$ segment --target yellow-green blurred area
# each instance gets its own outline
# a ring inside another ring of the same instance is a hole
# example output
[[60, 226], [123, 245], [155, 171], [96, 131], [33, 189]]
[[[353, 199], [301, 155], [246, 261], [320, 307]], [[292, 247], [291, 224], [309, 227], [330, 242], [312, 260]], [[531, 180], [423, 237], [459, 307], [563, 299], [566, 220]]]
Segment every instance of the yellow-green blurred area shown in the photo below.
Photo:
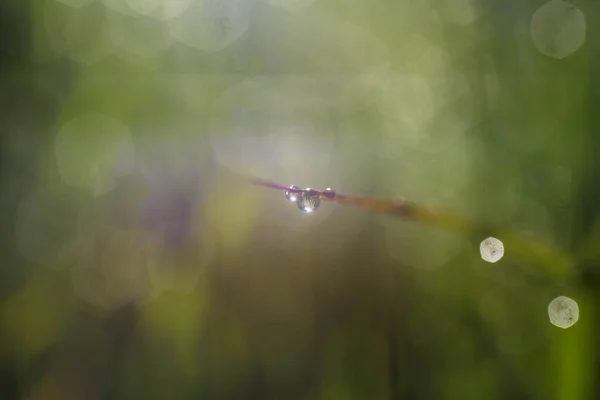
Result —
[[[600, 304], [600, 76], [600, 3], [589, 0], [394, 0], [3, 0], [0, 4], [1, 247], [0, 262], [0, 399], [344, 399], [525, 399], [588, 400], [600, 398], [599, 308]], [[360, 196], [409, 200], [427, 209], [443, 209], [495, 229], [467, 234], [324, 201], [313, 214], [304, 214], [279, 191], [252, 185], [256, 178]], [[566, 330], [550, 323], [549, 302], [565, 295], [579, 304], [578, 321]], [[482, 260], [479, 244], [490, 235], [502, 241], [505, 255], [495, 264]]]

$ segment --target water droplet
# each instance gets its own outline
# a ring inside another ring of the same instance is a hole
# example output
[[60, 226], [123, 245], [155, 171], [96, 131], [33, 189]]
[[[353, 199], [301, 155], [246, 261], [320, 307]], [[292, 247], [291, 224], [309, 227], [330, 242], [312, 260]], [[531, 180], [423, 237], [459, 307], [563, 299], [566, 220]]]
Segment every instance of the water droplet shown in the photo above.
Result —
[[578, 321], [579, 313], [578, 304], [570, 298], [563, 296], [559, 296], [550, 302], [548, 309], [549, 318], [551, 323], [556, 326], [565, 329], [570, 327]]
[[315, 211], [319, 207], [320, 203], [320, 198], [315, 194], [310, 194], [313, 193], [312, 189], [308, 188], [307, 187], [306, 192], [302, 192], [299, 194], [297, 203], [299, 210], [305, 213], [311, 213]]
[[502, 258], [504, 253], [503, 244], [500, 240], [490, 237], [481, 242], [480, 251], [482, 259], [491, 263], [494, 263], [498, 261]]
[[324, 192], [323, 191], [324, 196], [328, 198], [329, 199], [333, 199], [335, 196], [335, 192], [334, 190], [330, 188], [326, 188]]
[[[285, 196], [286, 194], [286, 199], [291, 202], [297, 202], [299, 197], [300, 192], [294, 192], [286, 191]], [[301, 188], [292, 184], [289, 188], [291, 189], [295, 189], [299, 190]]]

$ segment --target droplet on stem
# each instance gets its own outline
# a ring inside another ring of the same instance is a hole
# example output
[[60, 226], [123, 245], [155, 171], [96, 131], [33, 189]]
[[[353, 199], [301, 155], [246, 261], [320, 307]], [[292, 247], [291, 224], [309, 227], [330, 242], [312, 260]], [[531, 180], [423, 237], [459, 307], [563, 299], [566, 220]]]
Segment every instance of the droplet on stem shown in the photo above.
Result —
[[[291, 202], [297, 202], [299, 197], [299, 192], [286, 191], [285, 194], [286, 195], [286, 199]], [[292, 185], [288, 188], [298, 190], [301, 188], [300, 187], [293, 185]]]
[[335, 196], [335, 192], [334, 190], [330, 188], [326, 188], [324, 192], [323, 191], [324, 196], [328, 198], [329, 199], [333, 199]]
[[318, 195], [312, 194], [312, 189], [308, 188], [307, 187], [306, 192], [301, 192], [298, 197], [297, 204], [300, 211], [304, 213], [311, 213], [315, 211], [319, 207], [320, 203], [320, 199]]

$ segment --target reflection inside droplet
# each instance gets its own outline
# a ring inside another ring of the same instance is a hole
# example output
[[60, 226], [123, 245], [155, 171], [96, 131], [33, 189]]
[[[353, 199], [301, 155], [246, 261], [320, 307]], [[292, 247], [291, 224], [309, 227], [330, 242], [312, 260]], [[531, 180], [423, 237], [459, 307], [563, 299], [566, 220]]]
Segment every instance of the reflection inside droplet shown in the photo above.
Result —
[[298, 196], [297, 204], [300, 211], [304, 213], [311, 213], [315, 211], [319, 207], [320, 203], [320, 198], [316, 195], [311, 195], [312, 189], [308, 188], [307, 187], [306, 192], [301, 192]]
[[[291, 202], [296, 202], [298, 201], [299, 193], [297, 192], [290, 191], [286, 191], [285, 196], [286, 194], [286, 199]], [[301, 188], [299, 187], [291, 184], [290, 189], [295, 189], [299, 190]]]

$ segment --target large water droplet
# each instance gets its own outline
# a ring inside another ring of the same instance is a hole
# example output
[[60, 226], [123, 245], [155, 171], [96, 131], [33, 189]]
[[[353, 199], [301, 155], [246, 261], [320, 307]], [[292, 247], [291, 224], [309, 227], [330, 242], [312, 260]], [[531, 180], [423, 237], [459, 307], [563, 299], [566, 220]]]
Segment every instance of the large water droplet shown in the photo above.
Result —
[[320, 199], [317, 195], [311, 194], [312, 190], [308, 187], [305, 192], [301, 192], [298, 197], [297, 203], [299, 210], [305, 213], [311, 213], [315, 211], [319, 207], [320, 203]]
[[480, 251], [482, 259], [488, 262], [493, 263], [497, 262], [502, 258], [504, 253], [503, 244], [500, 240], [490, 237], [481, 242]]
[[[285, 196], [286, 194], [286, 199], [291, 202], [297, 202], [299, 197], [300, 192], [296, 192], [286, 191]], [[290, 189], [295, 189], [299, 190], [301, 188], [299, 187], [291, 184]]]

